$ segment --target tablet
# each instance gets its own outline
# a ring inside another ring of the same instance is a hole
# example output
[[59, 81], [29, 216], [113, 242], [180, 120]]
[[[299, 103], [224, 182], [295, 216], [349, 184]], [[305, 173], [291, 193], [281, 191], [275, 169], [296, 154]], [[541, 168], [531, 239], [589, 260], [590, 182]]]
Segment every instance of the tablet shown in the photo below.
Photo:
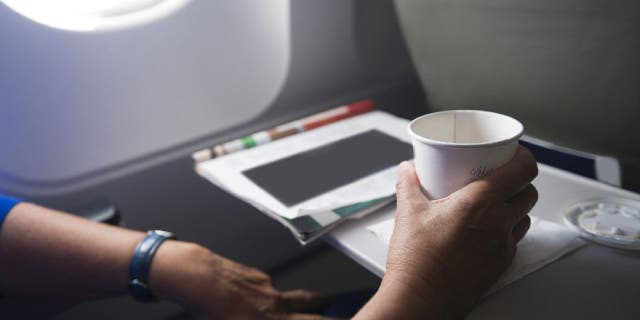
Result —
[[292, 206], [382, 170], [414, 157], [411, 145], [385, 133], [374, 129], [345, 138], [328, 144], [243, 171], [243, 175], [268, 192], [279, 201], [288, 206]]

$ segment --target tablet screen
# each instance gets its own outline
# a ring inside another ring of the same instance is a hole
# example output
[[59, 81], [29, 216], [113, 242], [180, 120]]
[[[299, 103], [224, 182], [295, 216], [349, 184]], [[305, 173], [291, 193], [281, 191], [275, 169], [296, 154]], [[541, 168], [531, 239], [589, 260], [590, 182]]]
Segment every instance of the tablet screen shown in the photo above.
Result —
[[297, 204], [344, 185], [412, 158], [413, 154], [411, 145], [394, 137], [377, 130], [370, 130], [297, 154], [244, 171], [244, 175], [284, 204], [290, 206]]

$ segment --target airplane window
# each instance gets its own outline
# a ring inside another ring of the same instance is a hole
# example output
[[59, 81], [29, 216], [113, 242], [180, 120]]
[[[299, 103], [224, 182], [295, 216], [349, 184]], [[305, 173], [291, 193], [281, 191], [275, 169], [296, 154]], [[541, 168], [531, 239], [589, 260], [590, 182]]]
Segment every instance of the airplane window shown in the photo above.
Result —
[[95, 0], [91, 1], [81, 0], [1, 0], [10, 8], [26, 17], [50, 27], [76, 31], [92, 31], [112, 29], [130, 26], [159, 19], [179, 9], [190, 0]]
[[[152, 0], [0, 0], [0, 136], [3, 140], [0, 155], [0, 190], [19, 193], [66, 192], [64, 186], [72, 185], [76, 188], [93, 183], [152, 165], [181, 152], [188, 157], [188, 144], [250, 121], [267, 110], [279, 94], [287, 77], [290, 62], [289, 17], [289, 2], [241, 0], [225, 1]], [[68, 30], [78, 25], [50, 25], [61, 21], [44, 19], [59, 13], [96, 18], [95, 32]], [[152, 22], [128, 27], [117, 23], [127, 18], [151, 13], [163, 6], [172, 6], [174, 12]], [[26, 11], [41, 4], [41, 10]]]

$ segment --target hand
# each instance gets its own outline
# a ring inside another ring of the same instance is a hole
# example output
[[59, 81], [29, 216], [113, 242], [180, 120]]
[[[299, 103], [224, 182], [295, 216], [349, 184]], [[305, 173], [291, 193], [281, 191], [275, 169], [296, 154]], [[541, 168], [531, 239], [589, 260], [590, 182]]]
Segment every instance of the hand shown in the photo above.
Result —
[[515, 254], [517, 242], [523, 238], [530, 225], [528, 214], [537, 200], [537, 191], [530, 183], [537, 174], [536, 162], [530, 152], [521, 146], [511, 161], [491, 174], [473, 182], [444, 199], [429, 201], [421, 191], [414, 165], [408, 162], [400, 164], [397, 188], [397, 208], [394, 228], [387, 259], [387, 270], [380, 288], [374, 299], [401, 306], [400, 311], [394, 310], [397, 319], [399, 311], [416, 319], [419, 315], [437, 318], [454, 318], [463, 317], [510, 264]]
[[160, 247], [154, 258], [150, 271], [149, 286], [159, 297], [180, 303], [197, 316], [206, 319], [270, 319], [313, 320], [326, 319], [320, 316], [298, 313], [326, 305], [332, 299], [330, 295], [301, 290], [281, 292], [274, 288], [268, 275], [256, 269], [242, 265], [217, 255], [202, 247], [192, 244], [175, 241], [169, 241]]

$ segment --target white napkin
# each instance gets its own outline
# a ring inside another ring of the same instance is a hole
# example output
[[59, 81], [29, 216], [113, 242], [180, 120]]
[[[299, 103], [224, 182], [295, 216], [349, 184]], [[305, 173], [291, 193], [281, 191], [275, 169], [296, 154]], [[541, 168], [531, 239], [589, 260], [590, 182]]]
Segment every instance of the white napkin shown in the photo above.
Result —
[[[552, 222], [531, 216], [531, 226], [527, 234], [518, 245], [517, 252], [512, 264], [488, 292], [487, 295], [497, 291], [511, 283], [520, 279], [526, 275], [533, 272], [554, 261], [562, 256], [583, 246], [585, 242], [579, 238], [578, 234], [568, 228]], [[394, 219], [390, 219], [370, 226], [366, 228], [373, 233], [388, 246], [393, 229]]]

